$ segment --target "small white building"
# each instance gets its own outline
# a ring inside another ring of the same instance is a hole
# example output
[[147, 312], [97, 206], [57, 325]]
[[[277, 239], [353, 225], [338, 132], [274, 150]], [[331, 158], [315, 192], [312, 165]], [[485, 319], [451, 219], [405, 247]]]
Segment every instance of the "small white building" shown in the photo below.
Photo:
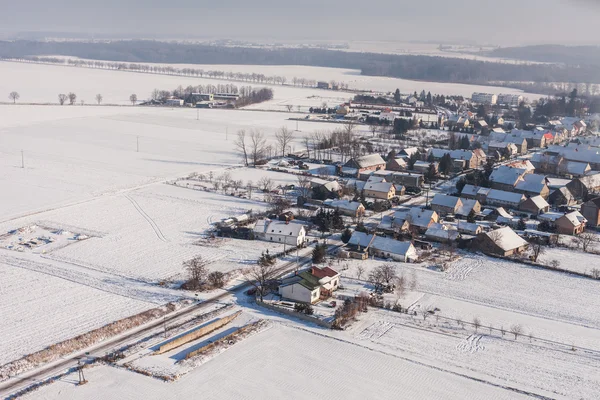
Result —
[[279, 293], [283, 298], [299, 302], [313, 304], [323, 298], [330, 297], [334, 291], [338, 289], [340, 285], [340, 274], [336, 271], [328, 267], [320, 268], [313, 265], [311, 268], [284, 279], [279, 287]]
[[180, 99], [176, 99], [174, 98], [172, 99], [167, 99], [165, 103], [168, 106], [183, 106], [184, 104], [184, 100]]
[[388, 238], [370, 235], [362, 232], [355, 231], [352, 236], [348, 244], [358, 247], [364, 250], [368, 248], [369, 253], [380, 258], [391, 259], [396, 261], [409, 262], [416, 260], [418, 257], [417, 251], [411, 242], [403, 242]]
[[306, 230], [303, 224], [293, 221], [289, 222], [266, 219], [260, 219], [256, 224], [253, 230], [256, 239], [273, 242], [284, 243], [293, 246], [300, 246], [305, 242]]

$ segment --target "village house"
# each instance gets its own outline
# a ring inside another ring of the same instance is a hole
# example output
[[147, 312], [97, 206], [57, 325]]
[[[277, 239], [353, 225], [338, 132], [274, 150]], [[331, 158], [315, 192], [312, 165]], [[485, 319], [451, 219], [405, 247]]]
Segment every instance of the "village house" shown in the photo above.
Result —
[[293, 246], [301, 246], [305, 243], [306, 230], [303, 224], [294, 221], [290, 222], [265, 219], [260, 219], [256, 224], [253, 230], [254, 236], [257, 239], [265, 241], [282, 243]]
[[455, 214], [458, 209], [462, 207], [462, 202], [460, 198], [452, 196], [441, 194], [436, 194], [431, 202], [431, 209], [437, 213], [438, 215], [443, 216], [450, 214]]
[[330, 181], [318, 178], [313, 177], [310, 181], [310, 186], [313, 193], [320, 191], [328, 197], [339, 197], [342, 193], [342, 186], [336, 181]]
[[495, 189], [507, 191], [513, 191], [518, 182], [527, 174], [531, 172], [526, 169], [516, 168], [503, 165], [493, 170], [489, 178], [492, 188]]
[[328, 267], [321, 268], [314, 266], [308, 269], [283, 280], [279, 287], [279, 293], [282, 298], [309, 304], [313, 304], [322, 299], [330, 297], [334, 291], [339, 288], [340, 274], [336, 271]]
[[576, 204], [577, 202], [575, 198], [571, 193], [567, 187], [561, 187], [551, 192], [548, 198], [549, 203], [554, 206], [570, 206]]
[[359, 218], [365, 214], [365, 208], [363, 204], [359, 202], [355, 202], [347, 200], [328, 199], [323, 202], [324, 206], [334, 209], [338, 209], [341, 214], [355, 218]]
[[519, 205], [519, 210], [522, 211], [537, 215], [549, 212], [548, 211], [550, 206], [542, 196], [538, 195], [539, 196], [534, 196], [527, 199]]
[[476, 199], [470, 199], [460, 198], [462, 205], [455, 211], [454, 215], [461, 217], [468, 217], [473, 211], [477, 216], [481, 211], [481, 204]]
[[475, 223], [471, 223], [464, 221], [459, 221], [457, 227], [459, 233], [469, 235], [473, 235], [475, 236], [483, 232], [483, 228], [482, 226]]
[[498, 159], [504, 157], [512, 157], [518, 154], [518, 149], [514, 144], [501, 141], [497, 141], [491, 140], [487, 146], [488, 154], [490, 157], [495, 153], [499, 154], [499, 157], [494, 157]]
[[566, 214], [551, 212], [543, 214], [537, 218], [541, 221], [548, 221], [554, 226], [557, 234], [576, 235], [581, 233], [584, 231], [587, 221], [581, 213], [577, 211], [573, 211]]
[[600, 173], [595, 174], [581, 177], [574, 179], [566, 186], [573, 195], [578, 199], [586, 200], [590, 197], [600, 193]]
[[425, 210], [418, 207], [413, 207], [413, 208], [398, 210], [392, 216], [393, 220], [392, 224], [394, 228], [404, 228], [407, 221], [409, 225], [408, 228], [411, 232], [422, 234], [433, 224], [439, 222], [439, 215], [433, 210]]
[[494, 206], [516, 209], [518, 209], [520, 204], [525, 200], [525, 196], [520, 193], [509, 192], [493, 189], [486, 192], [479, 191], [477, 199], [483, 204]]
[[550, 190], [548, 186], [546, 176], [537, 174], [526, 174], [519, 180], [515, 186], [514, 191], [518, 193], [522, 193], [531, 196], [540, 196], [545, 199], [549, 196]]
[[453, 242], [459, 239], [460, 235], [459, 231], [454, 227], [446, 224], [434, 223], [429, 227], [425, 233], [425, 236], [427, 240], [443, 243], [448, 243]]
[[600, 197], [596, 197], [584, 203], [581, 207], [581, 211], [582, 215], [586, 218], [588, 226], [595, 227], [600, 226]]
[[390, 259], [397, 261], [408, 262], [415, 261], [418, 257], [416, 250], [411, 242], [403, 242], [388, 238], [381, 237], [355, 231], [352, 236], [348, 244], [354, 247], [358, 251], [363, 251], [368, 250], [368, 253], [379, 258]]
[[379, 199], [388, 200], [396, 196], [396, 189], [393, 183], [383, 181], [385, 182], [367, 182], [364, 187], [364, 193], [365, 197]]
[[406, 173], [400, 172], [394, 172], [386, 179], [392, 182], [397, 185], [400, 185], [411, 188], [419, 188], [423, 185], [424, 179], [424, 175], [415, 173], [411, 173], [407, 172]]
[[386, 170], [393, 171], [403, 171], [407, 169], [407, 163], [405, 159], [400, 157], [396, 157], [389, 160], [386, 165]]
[[487, 254], [492, 254], [506, 257], [523, 253], [528, 248], [529, 244], [509, 227], [505, 227], [488, 232], [480, 233], [474, 243], [477, 249]]
[[357, 176], [362, 173], [369, 171], [373, 171], [384, 170], [386, 166], [385, 160], [378, 154], [371, 154], [351, 159], [343, 166], [342, 171], [343, 173], [349, 175]]
[[486, 155], [481, 149], [469, 150], [459, 150], [437, 149], [430, 149], [428, 155], [433, 155], [434, 160], [439, 162], [445, 154], [449, 154], [454, 166], [456, 170], [473, 169], [485, 164], [486, 160]]
[[429, 171], [430, 167], [430, 165], [434, 165], [434, 170], [436, 174], [438, 173], [438, 169], [439, 163], [435, 162], [431, 163], [426, 161], [416, 161], [413, 167], [413, 170], [419, 173], [425, 174]]

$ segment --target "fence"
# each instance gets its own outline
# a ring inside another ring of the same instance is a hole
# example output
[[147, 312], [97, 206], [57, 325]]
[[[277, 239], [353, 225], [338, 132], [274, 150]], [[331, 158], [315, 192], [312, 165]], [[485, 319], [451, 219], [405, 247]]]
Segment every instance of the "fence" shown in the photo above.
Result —
[[229, 316], [224, 317], [206, 325], [187, 334], [170, 341], [162, 345], [154, 354], [162, 354], [166, 352], [190, 342], [208, 334], [224, 326], [229, 323], [243, 312], [239, 311]]
[[264, 320], [260, 320], [251, 324], [243, 326], [237, 329], [233, 332], [219, 339], [200, 348], [190, 352], [186, 354], [184, 358], [187, 359], [194, 357], [215, 347], [223, 343], [227, 343], [231, 340], [235, 342], [234, 338], [238, 337], [238, 336], [261, 326], [264, 322]]
[[270, 310], [292, 317], [300, 319], [307, 322], [315, 324], [328, 329], [332, 329], [332, 324], [321, 319], [304, 314], [285, 309], [280, 307], [276, 306], [263, 302], [257, 300], [255, 303]]

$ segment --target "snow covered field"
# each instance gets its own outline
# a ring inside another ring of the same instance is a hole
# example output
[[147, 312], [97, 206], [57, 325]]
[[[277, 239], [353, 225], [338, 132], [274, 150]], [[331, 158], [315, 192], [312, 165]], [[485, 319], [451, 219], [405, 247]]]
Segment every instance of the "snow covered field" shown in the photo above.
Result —
[[203, 398], [234, 399], [280, 398], [291, 399], [322, 398], [335, 399], [378, 399], [405, 398], [461, 400], [466, 398], [493, 400], [526, 398], [526, 396], [450, 373], [426, 367], [401, 358], [371, 350], [367, 348], [307, 331], [278, 325], [245, 340], [190, 373], [177, 382], [167, 384], [138, 374], [103, 366], [86, 371], [87, 385], [76, 387], [69, 378], [41, 389], [26, 397], [34, 399], [86, 399], [119, 398], [169, 399], [193, 397], [201, 394]]
[[0, 313], [2, 320], [0, 327], [0, 365], [59, 341], [67, 339], [114, 321], [153, 307], [152, 303], [133, 299], [56, 277], [51, 274], [39, 272], [8, 265], [0, 253]]
[[[95, 103], [95, 96], [99, 93], [103, 95], [105, 104], [130, 104], [129, 95], [135, 92], [140, 100], [148, 98], [154, 88], [171, 90], [179, 86], [229, 83], [225, 80], [149, 74], [120, 71], [61, 66], [7, 62], [0, 62], [0, 75], [6, 78], [0, 82], [0, 93], [18, 91], [21, 96], [20, 102], [41, 102], [58, 103], [57, 94], [62, 93], [75, 92], [78, 96], [78, 100], [84, 100], [87, 104]], [[192, 67], [198, 69], [256, 73], [285, 76], [289, 82], [295, 77], [318, 80], [343, 82], [348, 84], [350, 89], [389, 92], [399, 88], [403, 94], [424, 90], [435, 94], [471, 96], [473, 92], [510, 93], [524, 93], [520, 90], [501, 87], [462, 84], [416, 81], [396, 78], [368, 76], [360, 75], [360, 71], [350, 69], [298, 66], [222, 65], [161, 64], [181, 68]], [[319, 106], [324, 102], [331, 106], [353, 98], [353, 93], [276, 85], [266, 85], [231, 81], [235, 85], [269, 86], [274, 89], [274, 100], [249, 107], [251, 108], [285, 110], [285, 104], [302, 105], [304, 111], [311, 106]], [[524, 94], [532, 100], [545, 96], [538, 94]], [[69, 78], [65, 80], [65, 73]]]
[[[269, 143], [274, 144], [273, 133], [281, 127], [296, 128], [296, 122], [286, 119], [299, 114], [219, 110], [201, 110], [199, 121], [196, 110], [180, 109], [117, 107], [18, 106], [0, 105], [0, 187], [11, 196], [3, 198], [0, 210], [0, 221], [70, 203], [85, 201], [92, 197], [105, 196], [149, 184], [188, 175], [192, 172], [205, 172], [238, 164], [242, 161], [235, 151], [233, 142], [237, 131], [241, 129], [260, 129], [266, 136]], [[297, 140], [291, 146], [297, 150], [303, 148], [300, 139], [312, 131], [334, 129], [334, 124], [313, 122], [305, 123], [300, 122]], [[22, 170], [21, 149], [26, 166]]]

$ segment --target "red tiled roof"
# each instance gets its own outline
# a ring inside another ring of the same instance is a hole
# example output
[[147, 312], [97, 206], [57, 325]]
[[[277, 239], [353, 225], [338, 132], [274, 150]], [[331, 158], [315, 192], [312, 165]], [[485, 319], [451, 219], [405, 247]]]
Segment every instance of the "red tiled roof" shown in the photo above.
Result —
[[324, 278], [325, 277], [333, 277], [339, 274], [338, 273], [338, 272], [328, 267], [320, 268], [316, 267], [312, 266], [314, 267], [311, 267], [311, 274], [316, 277], [320, 279]]

